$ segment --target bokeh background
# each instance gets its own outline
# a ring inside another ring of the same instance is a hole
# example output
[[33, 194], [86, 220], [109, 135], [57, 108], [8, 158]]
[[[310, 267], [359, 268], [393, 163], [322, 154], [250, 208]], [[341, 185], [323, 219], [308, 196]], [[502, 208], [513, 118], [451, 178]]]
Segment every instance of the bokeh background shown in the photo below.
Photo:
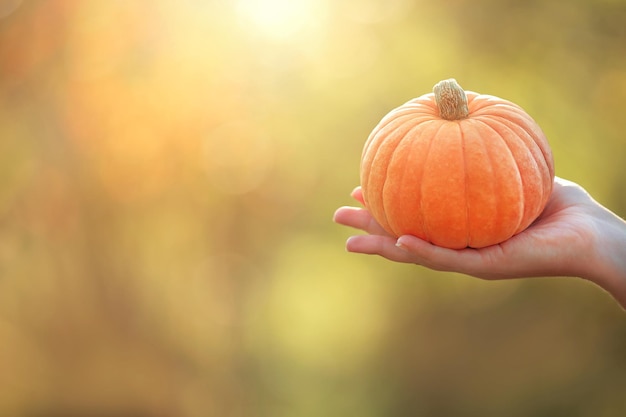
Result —
[[576, 181], [615, 213], [626, 217], [626, 118], [626, 2], [617, 0], [524, 1], [326, 0], [0, 0], [0, 416], [95, 415], [279, 417], [338, 416], [516, 416], [621, 417], [626, 415], [626, 315], [606, 293], [583, 280], [558, 278], [489, 282], [344, 252], [344, 241], [353, 231], [331, 223], [334, 209], [353, 203], [348, 195], [357, 182], [361, 148], [370, 130], [388, 110], [429, 91], [441, 79], [455, 77], [466, 89], [495, 95], [517, 102], [543, 126], [553, 148], [558, 175]]

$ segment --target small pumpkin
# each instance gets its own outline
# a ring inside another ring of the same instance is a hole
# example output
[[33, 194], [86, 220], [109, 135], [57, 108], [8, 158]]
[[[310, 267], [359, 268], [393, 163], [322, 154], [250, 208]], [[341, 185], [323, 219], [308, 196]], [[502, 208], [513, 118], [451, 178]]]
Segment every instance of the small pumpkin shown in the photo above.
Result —
[[370, 133], [363, 150], [360, 169], [360, 177], [365, 205], [381, 226], [392, 236], [411, 234], [439, 246], [456, 249], [468, 247], [479, 248], [500, 243], [525, 230], [542, 212], [552, 191], [554, 176], [554, 163], [551, 149], [541, 128], [520, 106], [500, 98], [463, 90], [453, 78], [434, 85], [433, 92], [411, 100], [388, 113]]

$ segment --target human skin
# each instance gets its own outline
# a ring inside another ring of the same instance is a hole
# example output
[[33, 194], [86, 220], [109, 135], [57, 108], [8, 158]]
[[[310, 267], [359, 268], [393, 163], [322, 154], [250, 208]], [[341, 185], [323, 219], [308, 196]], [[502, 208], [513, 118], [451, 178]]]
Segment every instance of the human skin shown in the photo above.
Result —
[[[434, 270], [457, 272], [488, 280], [554, 276], [577, 277], [589, 280], [605, 290], [626, 310], [626, 222], [596, 201], [578, 184], [556, 176], [552, 193], [544, 210], [537, 220], [525, 230], [502, 243], [479, 249], [449, 249], [436, 246], [414, 236], [406, 235], [397, 238], [388, 234], [372, 217], [366, 208], [345, 206], [338, 209], [334, 215], [334, 222], [361, 230], [368, 233], [349, 237], [345, 247], [349, 252], [378, 255], [395, 262], [418, 264]], [[358, 186], [352, 193], [352, 197], [365, 206], [361, 190]]]

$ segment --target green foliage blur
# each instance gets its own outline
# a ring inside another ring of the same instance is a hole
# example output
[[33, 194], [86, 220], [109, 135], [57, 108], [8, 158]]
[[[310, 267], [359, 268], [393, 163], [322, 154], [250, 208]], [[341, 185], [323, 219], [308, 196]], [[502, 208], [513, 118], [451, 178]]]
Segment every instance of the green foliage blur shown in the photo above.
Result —
[[260, 417], [518, 416], [619, 417], [626, 415], [626, 323], [624, 313], [608, 295], [584, 280], [558, 278], [489, 282], [344, 252], [344, 240], [354, 232], [331, 223], [335, 208], [353, 203], [348, 194], [358, 183], [360, 152], [368, 133], [384, 114], [411, 98], [431, 91], [436, 81], [454, 76], [465, 89], [499, 96], [520, 104], [543, 127], [553, 148], [558, 175], [582, 184], [595, 198], [621, 216], [626, 216], [623, 168], [626, 164], [626, 2], [619, 0], [529, 1], [323, 0], [0, 0], [0, 416], [102, 415]]

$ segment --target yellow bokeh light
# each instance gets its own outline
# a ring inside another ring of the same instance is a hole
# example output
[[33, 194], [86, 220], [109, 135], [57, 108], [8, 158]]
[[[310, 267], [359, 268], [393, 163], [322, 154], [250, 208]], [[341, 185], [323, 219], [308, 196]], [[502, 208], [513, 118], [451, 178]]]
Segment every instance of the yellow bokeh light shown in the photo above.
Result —
[[20, 5], [21, 4], [21, 0], [0, 0], [0, 19], [4, 18], [8, 16], [14, 12]]
[[247, 28], [257, 31], [266, 36], [278, 40], [287, 39], [301, 32], [312, 25], [320, 15], [320, 3], [309, 0], [239, 0], [237, 4], [237, 10], [247, 25], [252, 24]]
[[243, 194], [257, 188], [265, 179], [272, 165], [274, 148], [270, 138], [263, 133], [262, 129], [250, 122], [244, 121], [238, 121], [225, 124], [216, 128], [207, 136], [204, 146], [206, 172], [212, 184], [222, 192], [230, 194]]

